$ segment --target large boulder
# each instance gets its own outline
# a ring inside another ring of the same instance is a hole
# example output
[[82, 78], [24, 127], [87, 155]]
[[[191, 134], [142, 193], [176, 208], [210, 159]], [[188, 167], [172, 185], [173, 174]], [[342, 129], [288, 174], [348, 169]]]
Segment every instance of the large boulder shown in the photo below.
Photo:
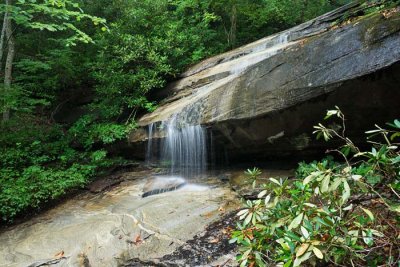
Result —
[[[351, 4], [291, 29], [206, 60], [192, 67], [183, 74], [181, 79], [170, 85], [158, 95], [164, 98], [157, 110], [142, 117], [139, 121], [140, 128], [131, 134], [129, 140], [135, 146], [139, 146], [147, 140], [146, 128], [149, 124], [169, 120], [172, 116], [185, 123], [205, 125], [212, 133], [214, 145], [223, 146], [224, 154], [234, 158], [250, 154], [259, 157], [291, 155], [295, 151], [305, 153], [320, 151], [322, 144], [315, 141], [311, 134], [312, 128], [323, 116], [326, 110], [338, 105], [347, 115], [350, 135], [357, 137], [355, 133], [373, 127], [374, 123], [382, 123], [399, 115], [400, 92], [399, 88], [400, 70], [400, 9], [385, 14], [377, 13], [356, 17], [344, 23], [334, 24], [343, 14], [360, 13], [360, 4]], [[163, 133], [159, 132], [152, 137], [163, 138]]]

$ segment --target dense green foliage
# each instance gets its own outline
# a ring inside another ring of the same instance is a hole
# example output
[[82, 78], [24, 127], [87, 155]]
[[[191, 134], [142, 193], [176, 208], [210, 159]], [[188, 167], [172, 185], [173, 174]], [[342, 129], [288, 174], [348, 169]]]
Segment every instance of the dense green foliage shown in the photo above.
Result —
[[400, 185], [400, 120], [395, 120], [390, 126], [391, 130], [380, 128], [367, 132], [374, 141], [371, 151], [360, 151], [345, 135], [344, 116], [339, 109], [328, 111], [327, 119], [333, 116], [341, 119], [343, 123], [340, 131], [335, 127], [326, 127], [321, 124], [315, 127], [317, 136], [328, 140], [335, 137], [342, 139], [345, 144], [336, 151], [344, 159], [344, 163], [336, 162], [330, 157], [318, 162], [300, 163], [294, 179], [278, 179], [270, 178], [270, 183], [264, 185], [255, 201], [248, 200], [245, 204], [245, 208], [238, 213], [240, 220], [237, 230], [233, 232], [231, 242], [237, 242], [241, 247], [241, 254], [237, 257], [242, 266], [299, 266], [306, 263], [313, 266], [318, 266], [330, 263], [341, 266], [392, 266], [398, 260], [400, 244], [397, 236], [392, 233], [399, 231], [400, 211], [399, 207], [400, 197], [396, 192]]
[[0, 109], [4, 119], [0, 126], [0, 215], [3, 221], [10, 221], [15, 217], [52, 199], [56, 199], [72, 189], [82, 187], [102, 169], [109, 164], [107, 147], [114, 142], [125, 138], [127, 133], [136, 126], [135, 119], [138, 114], [153, 110], [157, 104], [148, 100], [147, 93], [161, 88], [188, 66], [208, 57], [298, 24], [339, 6], [349, 1], [245, 0], [94, 0], [10, 0], [0, 5], [1, 16], [9, 15], [12, 38], [5, 38], [3, 57], [0, 67], [7, 69], [7, 63], [3, 61], [10, 52], [15, 38], [15, 55], [12, 72], [8, 76], [9, 83], [0, 88]]

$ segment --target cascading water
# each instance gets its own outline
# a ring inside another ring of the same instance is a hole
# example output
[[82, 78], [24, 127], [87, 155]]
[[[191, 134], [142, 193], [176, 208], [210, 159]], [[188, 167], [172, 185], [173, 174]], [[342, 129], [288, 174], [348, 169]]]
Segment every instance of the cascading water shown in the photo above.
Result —
[[157, 157], [162, 165], [168, 166], [168, 172], [172, 175], [179, 175], [188, 178], [198, 176], [206, 172], [207, 166], [207, 139], [206, 131], [201, 125], [191, 125], [178, 122], [177, 117], [176, 116], [168, 121], [164, 122], [159, 126], [160, 130], [164, 132], [165, 137], [157, 147], [154, 136], [156, 124], [150, 124], [148, 127], [148, 139], [146, 155], [146, 161], [149, 165], [156, 156], [153, 154], [157, 154]]
[[278, 35], [272, 39], [271, 39], [270, 43], [264, 44], [254, 47], [250, 53], [231, 62], [235, 62], [236, 63], [231, 65], [230, 72], [231, 74], [235, 75], [239, 74], [244, 71], [250, 66], [254, 65], [256, 63], [266, 59], [275, 55], [282, 49], [286, 47], [289, 39], [289, 32], [285, 32]]
[[152, 163], [153, 159], [153, 152], [152, 154], [153, 148], [153, 133], [155, 124], [154, 123], [150, 123], [148, 126], [148, 138], [146, 152], [146, 165], [150, 165]]

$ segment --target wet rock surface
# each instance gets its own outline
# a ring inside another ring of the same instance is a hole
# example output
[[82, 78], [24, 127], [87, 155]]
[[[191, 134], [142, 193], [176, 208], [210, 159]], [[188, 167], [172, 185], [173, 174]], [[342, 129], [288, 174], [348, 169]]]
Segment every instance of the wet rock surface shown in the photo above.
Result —
[[[102, 193], [85, 193], [77, 196], [31, 220], [4, 230], [0, 234], [0, 266], [92, 266], [122, 266], [132, 259], [139, 259], [144, 262], [162, 258], [167, 255], [171, 255], [187, 244], [188, 240], [196, 240], [195, 236], [203, 232], [206, 227], [217, 221], [225, 223], [221, 218], [239, 207], [238, 198], [228, 185], [213, 177], [201, 179], [195, 183], [190, 181], [176, 190], [142, 198], [147, 181], [155, 174], [148, 172], [131, 172], [123, 175], [125, 179], [119, 184]], [[206, 252], [199, 251], [199, 257], [203, 257]], [[172, 185], [174, 181], [165, 184]], [[216, 238], [221, 238], [215, 232]]]
[[146, 181], [146, 183], [143, 188], [143, 192], [142, 197], [147, 197], [153, 195], [159, 194], [172, 191], [177, 190], [187, 184], [186, 180], [181, 177], [177, 176], [167, 176], [164, 175], [160, 176], [156, 176], [152, 177]]
[[145, 168], [138, 168], [134, 171], [116, 171], [115, 173], [99, 178], [93, 182], [88, 185], [87, 188], [90, 192], [95, 193], [99, 193], [111, 188], [112, 187], [117, 185], [124, 181], [129, 180], [134, 180], [146, 177], [149, 175], [149, 169]]

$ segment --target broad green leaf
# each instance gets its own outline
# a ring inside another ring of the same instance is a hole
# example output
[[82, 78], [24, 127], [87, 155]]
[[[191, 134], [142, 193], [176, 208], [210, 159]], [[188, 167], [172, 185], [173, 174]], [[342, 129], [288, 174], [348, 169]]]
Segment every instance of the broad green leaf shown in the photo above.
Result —
[[262, 257], [259, 252], [256, 252], [255, 255], [257, 266], [262, 267], [266, 267], [266, 266], [263, 259], [262, 258]]
[[303, 184], [306, 185], [311, 182], [311, 181], [315, 179], [316, 175], [314, 171], [313, 173], [312, 173], [309, 175], [303, 180]]
[[400, 129], [400, 120], [396, 119], [395, 121], [394, 119], [394, 123], [396, 127]]
[[303, 235], [306, 240], [308, 239], [310, 235], [306, 228], [302, 226], [300, 227], [302, 228], [300, 228]]
[[356, 244], [359, 234], [359, 230], [352, 230], [348, 232], [348, 235], [351, 236], [351, 241], [352, 245]]
[[252, 206], [253, 208], [253, 203], [249, 200], [246, 201], [247, 206], [251, 208]]
[[248, 209], [244, 209], [240, 211], [237, 213], [237, 216], [240, 216], [246, 214], [249, 210]]
[[303, 212], [301, 213], [295, 217], [288, 227], [289, 230], [297, 228], [300, 224], [303, 218], [304, 213]]
[[236, 237], [234, 238], [233, 238], [229, 240], [229, 244], [232, 244], [237, 242], [238, 238]]
[[346, 211], [353, 209], [351, 208], [353, 208], [353, 204], [350, 204], [350, 205], [344, 208], [342, 209]]
[[284, 250], [289, 251], [290, 251], [290, 246], [285, 242], [283, 238], [281, 238], [275, 241], [277, 242], [281, 245]]
[[268, 190], [264, 190], [260, 192], [257, 197], [260, 198], [261, 198], [266, 195], [267, 191]]
[[319, 195], [320, 193], [320, 188], [319, 187], [315, 187], [314, 192], [315, 195]]
[[338, 115], [338, 112], [340, 111], [336, 110], [328, 110], [324, 119], [326, 120], [327, 119], [334, 115]]
[[275, 197], [273, 202], [274, 206], [276, 206], [280, 200], [279, 196], [277, 196]]
[[300, 242], [301, 242], [301, 238], [299, 237], [294, 233], [290, 231], [286, 231], [286, 232], [285, 234], [292, 239], [297, 241]]
[[293, 264], [293, 267], [296, 267], [301, 265], [301, 263], [309, 259], [311, 255], [311, 252], [309, 252], [305, 253], [303, 256], [299, 257], [296, 257], [296, 258]]
[[292, 263], [292, 259], [290, 259], [290, 260], [286, 262], [283, 266], [284, 267], [290, 267]]
[[281, 186], [280, 182], [274, 178], [269, 178], [269, 180], [278, 185]]
[[369, 190], [366, 185], [366, 184], [361, 181], [357, 182], [356, 181], [356, 185], [364, 192], [368, 192]]
[[316, 257], [320, 259], [323, 259], [323, 254], [317, 247], [313, 247], [313, 250], [312, 250]]
[[248, 225], [252, 218], [253, 213], [249, 213], [244, 221], [244, 224], [245, 226]]
[[373, 213], [369, 210], [365, 208], [361, 208], [369, 217], [371, 220], [372, 221], [374, 221], [374, 217]]
[[366, 232], [367, 231], [362, 231], [362, 234], [364, 243], [368, 245], [368, 246], [372, 246], [373, 244], [373, 240], [372, 233], [370, 231]]
[[344, 190], [342, 196], [342, 204], [345, 204], [350, 197], [351, 192], [350, 191], [350, 187], [347, 181], [348, 180], [344, 180]]
[[298, 248], [296, 253], [296, 257], [300, 257], [301, 256], [307, 251], [310, 246], [310, 244], [308, 243], [305, 243], [301, 244]]
[[326, 175], [322, 181], [320, 191], [321, 189], [321, 193], [323, 193], [327, 192], [329, 188], [330, 178], [331, 178], [330, 175]]
[[373, 147], [371, 151], [372, 151], [371, 153], [375, 158], [377, 155], [377, 150]]
[[311, 244], [315, 246], [320, 244], [322, 242], [318, 240], [314, 240], [310, 242], [312, 243]]
[[369, 229], [369, 232], [370, 230], [372, 234], [379, 237], [384, 237], [384, 234], [374, 229]]
[[252, 219], [251, 221], [254, 226], [257, 222], [257, 216], [254, 212], [253, 214]]
[[269, 202], [271, 197], [270, 193], [267, 197], [266, 195], [265, 201], [265, 205], [267, 205]]

